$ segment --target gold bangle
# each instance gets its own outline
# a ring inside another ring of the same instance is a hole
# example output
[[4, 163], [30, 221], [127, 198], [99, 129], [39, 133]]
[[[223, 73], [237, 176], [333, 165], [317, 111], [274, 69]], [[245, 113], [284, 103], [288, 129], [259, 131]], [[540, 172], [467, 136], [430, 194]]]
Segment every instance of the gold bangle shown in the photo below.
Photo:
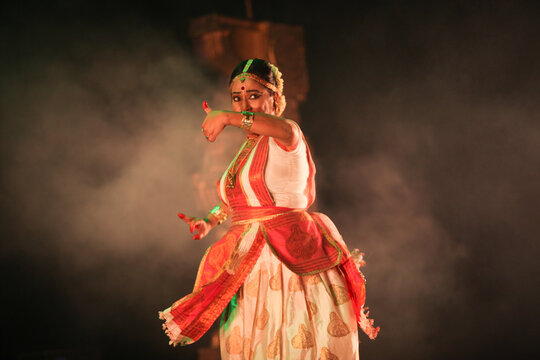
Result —
[[222, 223], [226, 220], [228, 216], [226, 212], [219, 206], [215, 206], [209, 213], [209, 215], [213, 215], [217, 219], [218, 223], [218, 225]]
[[241, 113], [243, 116], [242, 115], [241, 126], [239, 126], [243, 129], [248, 130], [252, 127], [254, 119], [254, 114], [251, 112], [243, 111]]

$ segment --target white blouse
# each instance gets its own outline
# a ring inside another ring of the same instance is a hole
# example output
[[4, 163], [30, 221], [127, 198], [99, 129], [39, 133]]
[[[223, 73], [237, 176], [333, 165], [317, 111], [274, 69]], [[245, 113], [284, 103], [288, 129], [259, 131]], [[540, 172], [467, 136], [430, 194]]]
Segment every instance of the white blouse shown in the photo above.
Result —
[[306, 151], [306, 146], [302, 138], [294, 150], [287, 151], [280, 147], [271, 136], [269, 139], [269, 148], [267, 162], [265, 172], [265, 182], [268, 189], [275, 202], [276, 206], [294, 208], [306, 208], [308, 201], [307, 197], [304, 191], [307, 185], [309, 174], [309, 166]]

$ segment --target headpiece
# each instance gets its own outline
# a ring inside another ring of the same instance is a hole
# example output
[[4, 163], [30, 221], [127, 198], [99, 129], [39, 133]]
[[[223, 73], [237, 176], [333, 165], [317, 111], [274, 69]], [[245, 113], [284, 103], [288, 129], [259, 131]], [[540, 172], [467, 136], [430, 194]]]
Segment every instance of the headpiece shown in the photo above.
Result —
[[[254, 74], [248, 72], [254, 59], [249, 59], [246, 63], [241, 73], [234, 77], [232, 81], [239, 78], [241, 82], [244, 82], [247, 77], [257, 82], [276, 93], [280, 95], [282, 94], [282, 90], [280, 91], [277, 86], [265, 80]], [[276, 66], [271, 66], [275, 79], [277, 74], [275, 72]]]

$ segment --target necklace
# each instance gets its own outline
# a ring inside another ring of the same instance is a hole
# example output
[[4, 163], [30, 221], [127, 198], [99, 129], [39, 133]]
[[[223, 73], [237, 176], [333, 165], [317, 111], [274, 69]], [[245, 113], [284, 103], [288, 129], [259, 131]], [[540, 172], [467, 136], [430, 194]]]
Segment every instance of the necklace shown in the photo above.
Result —
[[250, 153], [254, 143], [255, 143], [256, 137], [252, 137], [247, 139], [241, 151], [237, 155], [233, 161], [233, 164], [229, 167], [227, 171], [226, 182], [226, 187], [229, 189], [235, 189], [237, 173], [240, 167], [244, 162], [244, 161]]

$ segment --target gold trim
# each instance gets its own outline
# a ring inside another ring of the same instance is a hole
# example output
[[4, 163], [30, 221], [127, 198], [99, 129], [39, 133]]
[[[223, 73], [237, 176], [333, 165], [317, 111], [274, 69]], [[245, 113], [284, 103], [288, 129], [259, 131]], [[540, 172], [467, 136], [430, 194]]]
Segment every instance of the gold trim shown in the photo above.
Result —
[[[237, 169], [237, 175], [239, 184], [245, 199], [248, 206], [249, 207], [253, 206], [252, 200], [248, 195], [246, 191], [246, 187], [249, 187], [250, 191], [254, 196], [256, 201], [260, 204], [260, 202], [252, 186], [251, 181], [249, 174], [252, 164], [260, 142], [260, 137], [253, 146], [248, 155], [242, 168]], [[244, 173], [247, 178], [247, 184], [244, 183], [243, 179]]]
[[296, 212], [303, 212], [306, 210], [302, 209], [296, 209], [277, 214], [274, 214], [256, 218], [254, 218], [243, 220], [236, 221], [231, 224], [232, 226], [235, 225], [242, 225], [249, 224], [257, 222], [262, 222], [274, 219], [275, 218], [283, 215], [290, 214]]
[[280, 96], [282, 95], [278, 88], [273, 84], [270, 83], [259, 77], [258, 76], [251, 73], [242, 73], [238, 75], [231, 81], [231, 85], [234, 80], [240, 78], [241, 83], [242, 82], [246, 79], [244, 78], [249, 78], [257, 82], [272, 91], [279, 94]]
[[[240, 170], [240, 166], [243, 161], [248, 158], [258, 143], [257, 139], [247, 139], [244, 143], [240, 150], [235, 157], [227, 169], [226, 174], [226, 187], [232, 190], [235, 186], [238, 173], [241, 169]], [[239, 158], [242, 154], [242, 158], [240, 160]]]

